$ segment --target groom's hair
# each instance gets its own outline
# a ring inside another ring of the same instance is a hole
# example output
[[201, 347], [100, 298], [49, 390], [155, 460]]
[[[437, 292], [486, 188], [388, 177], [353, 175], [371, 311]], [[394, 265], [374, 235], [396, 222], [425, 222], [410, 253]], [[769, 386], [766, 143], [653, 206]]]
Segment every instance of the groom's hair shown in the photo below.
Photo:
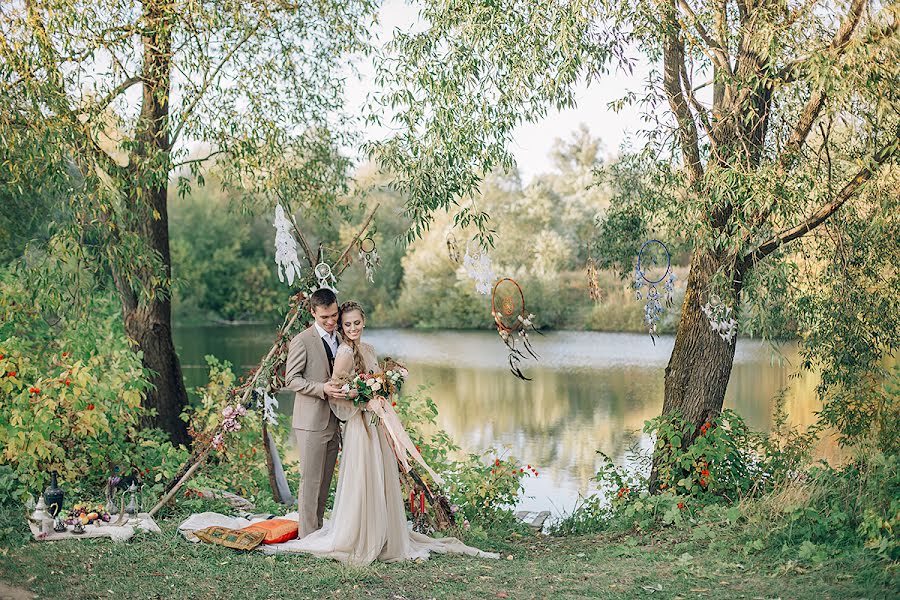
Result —
[[337, 303], [337, 298], [334, 292], [328, 288], [320, 288], [314, 292], [310, 297], [310, 309], [314, 311], [316, 307], [327, 307]]

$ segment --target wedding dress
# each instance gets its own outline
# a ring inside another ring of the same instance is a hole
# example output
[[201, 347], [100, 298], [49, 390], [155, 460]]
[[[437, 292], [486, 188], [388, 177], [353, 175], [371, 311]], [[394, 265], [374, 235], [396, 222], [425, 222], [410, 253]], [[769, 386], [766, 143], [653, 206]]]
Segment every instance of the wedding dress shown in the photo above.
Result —
[[[466, 545], [456, 538], [434, 538], [412, 531], [408, 527], [400, 485], [397, 460], [385, 434], [380, 426], [371, 423], [371, 413], [361, 410], [348, 401], [332, 401], [332, 410], [340, 419], [345, 421], [336, 495], [330, 519], [325, 521], [322, 528], [301, 539], [263, 548], [268, 553], [296, 552], [331, 558], [348, 563], [365, 565], [377, 560], [386, 562], [427, 559], [430, 553], [457, 553], [488, 558], [499, 558], [499, 554], [486, 552]], [[334, 368], [335, 375], [351, 372], [353, 365], [352, 348], [342, 344], [337, 351]], [[378, 372], [377, 359], [373, 347], [363, 343], [360, 348], [367, 372]]]

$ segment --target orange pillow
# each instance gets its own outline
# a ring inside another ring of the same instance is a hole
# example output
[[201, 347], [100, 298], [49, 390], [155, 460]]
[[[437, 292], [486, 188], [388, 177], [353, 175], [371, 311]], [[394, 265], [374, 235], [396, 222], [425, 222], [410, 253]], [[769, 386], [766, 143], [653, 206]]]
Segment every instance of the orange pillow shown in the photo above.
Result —
[[252, 524], [242, 529], [244, 531], [259, 531], [266, 534], [262, 544], [275, 544], [285, 542], [296, 538], [298, 535], [299, 524], [297, 520], [279, 519], [271, 519]]

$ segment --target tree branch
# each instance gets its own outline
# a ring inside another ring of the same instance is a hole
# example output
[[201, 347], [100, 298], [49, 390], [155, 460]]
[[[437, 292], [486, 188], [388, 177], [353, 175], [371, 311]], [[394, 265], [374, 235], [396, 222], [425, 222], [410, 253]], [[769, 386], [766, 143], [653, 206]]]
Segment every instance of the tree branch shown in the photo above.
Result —
[[686, 0], [678, 0], [678, 4], [682, 9], [691, 19], [695, 28], [703, 40], [712, 51], [710, 58], [718, 67], [724, 70], [730, 75], [732, 72], [728, 53], [722, 45], [712, 38]]
[[690, 103], [693, 107], [711, 143], [715, 143], [711, 131], [711, 126], [708, 119], [708, 109], [700, 104], [693, 92], [692, 83], [688, 75], [684, 62], [681, 63], [681, 76], [685, 92]]
[[83, 138], [81, 142], [74, 140], [76, 150], [86, 152], [91, 157], [96, 169], [104, 171], [106, 175], [118, 173], [121, 168], [109, 154], [99, 146], [90, 134], [88, 127], [70, 107], [63, 76], [59, 68], [60, 63], [58, 55], [53, 46], [41, 16], [38, 12], [33, 1], [29, 0], [26, 4], [28, 20], [34, 30], [39, 49], [40, 58], [49, 78], [48, 82], [53, 90], [53, 95], [58, 97], [51, 105], [66, 117], [71, 127], [81, 131]]
[[[784, 83], [790, 83], [796, 81], [815, 56], [830, 52], [832, 60], [839, 57], [850, 47], [853, 29], [844, 32], [844, 27], [850, 25], [849, 21], [845, 21], [827, 47], [815, 53], [788, 63], [778, 72], [776, 78]], [[900, 27], [900, 20], [894, 18], [892, 22], [870, 33], [865, 40], [866, 44], [877, 43], [894, 35]], [[857, 21], [853, 26], [857, 26], [862, 14], [857, 16]], [[848, 13], [848, 20], [852, 13], [853, 7], [851, 7], [851, 13]]]
[[868, 181], [881, 165], [897, 154], [900, 147], [900, 129], [898, 129], [893, 140], [881, 148], [872, 156], [871, 161], [852, 178], [831, 201], [825, 204], [799, 224], [775, 235], [763, 243], [755, 250], [744, 256], [739, 262], [739, 272], [743, 273], [783, 245], [803, 236], [817, 227], [829, 218], [855, 194], [864, 183]]
[[[817, 88], [813, 92], [804, 108], [798, 121], [787, 142], [780, 158], [780, 162], [783, 167], [788, 167], [796, 154], [805, 141], [817, 117], [825, 103], [827, 95], [821, 88]], [[830, 50], [846, 47], [861, 17], [867, 0], [853, 0], [847, 16], [835, 35], [830, 45]]]
[[671, 109], [676, 118], [678, 125], [681, 148], [692, 183], [702, 179], [702, 164], [700, 156], [697, 128], [689, 107], [685, 100], [682, 88], [681, 72], [684, 68], [684, 44], [680, 35], [681, 29], [676, 20], [675, 0], [669, 0], [668, 6], [662, 8], [665, 12], [663, 19], [666, 31], [663, 42], [663, 86], [667, 95]]
[[181, 121], [173, 132], [169, 142], [169, 151], [173, 148], [177, 141], [181, 132], [199, 103], [203, 98], [207, 90], [218, 75], [221, 70], [230, 60], [238, 50], [241, 47], [258, 31], [262, 24], [261, 18], [254, 27], [246, 33], [246, 35], [234, 45], [207, 79], [203, 83], [200, 89], [191, 103], [181, 114]]
[[217, 155], [225, 153], [225, 150], [216, 150], [201, 158], [189, 159], [172, 165], [172, 169], [174, 170], [179, 168], [185, 166], [195, 163], [201, 163], [206, 161]]
[[98, 113], [102, 112], [110, 103], [114, 101], [116, 97], [123, 93], [132, 86], [143, 81], [142, 76], [132, 76], [121, 83], [108, 93], [106, 97], [98, 103], [96, 109]]

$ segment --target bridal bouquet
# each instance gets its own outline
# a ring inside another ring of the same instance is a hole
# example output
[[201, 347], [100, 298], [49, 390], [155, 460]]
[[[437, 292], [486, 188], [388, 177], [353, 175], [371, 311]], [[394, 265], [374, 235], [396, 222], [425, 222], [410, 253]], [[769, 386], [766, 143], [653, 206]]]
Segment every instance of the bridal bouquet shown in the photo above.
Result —
[[378, 373], [358, 373], [349, 384], [348, 389], [355, 389], [359, 395], [353, 399], [354, 404], [359, 405], [365, 404], [377, 395], [390, 396], [398, 392], [408, 373], [405, 368], [395, 363], [390, 367]]

